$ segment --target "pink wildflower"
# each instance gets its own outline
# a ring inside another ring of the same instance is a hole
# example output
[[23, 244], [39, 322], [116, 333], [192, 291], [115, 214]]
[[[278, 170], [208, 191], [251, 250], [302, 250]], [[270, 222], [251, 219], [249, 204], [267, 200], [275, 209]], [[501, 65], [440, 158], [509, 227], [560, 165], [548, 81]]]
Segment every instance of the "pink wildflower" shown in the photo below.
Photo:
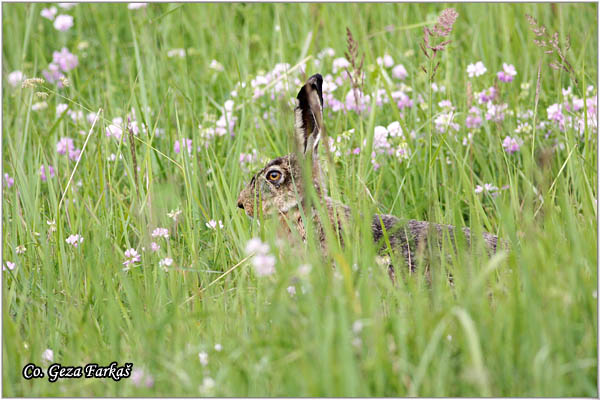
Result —
[[135, 3], [129, 3], [128, 5], [128, 9], [131, 10], [136, 10], [147, 7], [147, 3], [143, 2], [137, 2]]
[[8, 261], [7, 260], [3, 266], [2, 270], [4, 271], [9, 270], [14, 270], [16, 266], [15, 263]]
[[[45, 182], [46, 181], [48, 177], [51, 178], [55, 177], [55, 172], [54, 168], [50, 165], [46, 166], [42, 165], [39, 172], [40, 174], [41, 180]], [[45, 174], [48, 173], [48, 176]]]
[[14, 178], [10, 177], [11, 176], [7, 173], [5, 173], [4, 176], [4, 185], [8, 188], [12, 187], [14, 184]]
[[404, 80], [407, 76], [407, 72], [405, 68], [402, 64], [397, 64], [392, 70], [392, 77], [400, 80]]
[[41, 13], [39, 14], [44, 18], [45, 18], [49, 20], [54, 20], [55, 17], [57, 13], [57, 8], [53, 6], [51, 7], [42, 9]]
[[476, 77], [483, 75], [487, 70], [487, 69], [481, 61], [479, 61], [474, 64], [469, 64], [467, 67], [467, 73], [469, 78]]
[[66, 242], [74, 246], [74, 247], [78, 247], [79, 244], [83, 242], [84, 238], [80, 235], [78, 234], [74, 234], [76, 235], [70, 235], [66, 240]]
[[389, 68], [393, 66], [394, 64], [393, 58], [388, 54], [386, 54], [382, 57], [378, 57], [376, 60], [377, 64], [386, 68]]
[[56, 146], [56, 152], [59, 154], [63, 155], [73, 150], [74, 146], [73, 139], [72, 139], [68, 137], [64, 137], [59, 140], [59, 141]]
[[62, 71], [67, 72], [71, 71], [78, 66], [78, 57], [71, 53], [69, 51], [66, 47], [63, 47], [60, 52], [56, 51], [53, 52], [53, 63], [59, 66]]
[[58, 15], [54, 21], [54, 25], [55, 29], [56, 29], [63, 32], [69, 30], [73, 25], [73, 17], [69, 15], [68, 15], [60, 14], [62, 15]]
[[25, 78], [25, 76], [21, 71], [17, 70], [8, 74], [7, 79], [8, 83], [13, 87], [15, 87], [19, 85]]
[[140, 261], [141, 257], [135, 249], [131, 248], [127, 250], [126, 250], [124, 256], [125, 254], [126, 259], [123, 263], [123, 265], [128, 265], [133, 264]]
[[162, 237], [166, 239], [170, 238], [169, 237], [169, 233], [167, 228], [162, 228], [158, 227], [154, 229], [151, 235], [153, 237]]
[[221, 220], [218, 221], [218, 222], [214, 220], [211, 220], [205, 224], [210, 229], [216, 229], [217, 225], [221, 229], [225, 228]]
[[185, 142], [187, 145], [188, 154], [191, 155], [192, 153], [192, 140], [190, 139], [185, 138], [183, 139], [182, 139], [180, 144], [180, 140], [175, 141], [174, 145], [174, 149], [175, 153], [179, 154], [181, 151], [181, 147]]
[[502, 144], [502, 145], [504, 149], [508, 154], [512, 154], [519, 151], [522, 144], [522, 141], [518, 138], [513, 138], [509, 136], [506, 136], [504, 140]]

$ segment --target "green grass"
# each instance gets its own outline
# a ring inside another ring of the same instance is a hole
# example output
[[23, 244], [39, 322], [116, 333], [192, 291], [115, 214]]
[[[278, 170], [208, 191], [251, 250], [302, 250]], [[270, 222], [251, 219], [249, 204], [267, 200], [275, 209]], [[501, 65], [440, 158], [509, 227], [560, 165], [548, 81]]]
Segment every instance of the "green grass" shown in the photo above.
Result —
[[[373, 128], [400, 119], [407, 132], [415, 129], [416, 139], [409, 140], [410, 158], [399, 163], [394, 157], [381, 157], [382, 167], [374, 171], [366, 148], [357, 156], [341, 157], [327, 174], [330, 193], [364, 216], [379, 212], [490, 231], [511, 242], [511, 251], [491, 259], [474, 257], [462, 245], [454, 263], [433, 263], [430, 283], [422, 272], [400, 278], [395, 288], [375, 261], [366, 217], [344, 236], [345, 248], [331, 242], [331, 253], [324, 258], [313, 239], [303, 249], [279, 241], [276, 220], [253, 223], [236, 206], [237, 195], [252, 174], [239, 166], [239, 154], [255, 148], [265, 161], [292, 151], [292, 110], [286, 101], [253, 101], [250, 80], [281, 62], [296, 63], [308, 55], [307, 73], [331, 73], [331, 59], [317, 68], [313, 59], [327, 46], [343, 57], [348, 25], [365, 57], [365, 91], [394, 90], [374, 60], [386, 52], [407, 68], [411, 99], [421, 93], [428, 105], [429, 89], [419, 65], [426, 62], [419, 49], [423, 23], [435, 21], [444, 6], [429, 4], [251, 4], [151, 4], [144, 10], [130, 11], [125, 4], [80, 4], [68, 12], [76, 24], [67, 32], [58, 32], [40, 14], [43, 4], [3, 4], [3, 168], [16, 182], [3, 191], [3, 260], [17, 263], [16, 270], [3, 272], [3, 396], [597, 396], [597, 250], [596, 131], [587, 128], [583, 139], [572, 129], [541, 132], [522, 134], [523, 148], [512, 156], [502, 150], [502, 140], [518, 126], [513, 114], [500, 124], [484, 122], [468, 146], [462, 146], [467, 99], [467, 64], [482, 60], [489, 72], [473, 81], [475, 92], [491, 86], [504, 61], [519, 71], [513, 83], [500, 84], [502, 100], [515, 112], [533, 108], [540, 50], [535, 45], [524, 14], [531, 14], [551, 30], [572, 37], [568, 57], [583, 87], [595, 85], [597, 73], [596, 4], [460, 4], [450, 46], [441, 54], [436, 84], [446, 86], [446, 94], [434, 93], [432, 113], [416, 104], [401, 117], [396, 107], [388, 104], [361, 115], [325, 110], [327, 133], [334, 138], [353, 127], [346, 149], [354, 148], [373, 135]], [[24, 380], [20, 371], [29, 361], [44, 366], [41, 355], [46, 348], [54, 350], [54, 360], [65, 365], [131, 363], [148, 371], [155, 381], [152, 389], [123, 380]], [[221, 136], [189, 157], [173, 152], [174, 141], [187, 136], [201, 147], [199, 126], [207, 112], [219, 116], [219, 109], [239, 81], [249, 84], [238, 92], [235, 137]], [[5, 79], [12, 70], [22, 70], [28, 77], [39, 76], [63, 45], [79, 57], [79, 66], [69, 73], [69, 88], [46, 84], [36, 89], [11, 88]], [[59, 203], [75, 164], [54, 151], [58, 140], [69, 135], [80, 149], [91, 124], [56, 115], [55, 106], [62, 102], [86, 113], [103, 109], [60, 208]], [[114, 117], [124, 117], [132, 107], [150, 129], [136, 138], [136, 163], [140, 168], [136, 182], [129, 140], [120, 145], [103, 133]], [[246, 241], [260, 236], [277, 255], [276, 275], [258, 278], [247, 260], [202, 292], [218, 276], [243, 260]], [[574, 85], [569, 75], [549, 69], [547, 54], [543, 61], [537, 121], [547, 119], [546, 107], [562, 101], [562, 88]], [[439, 112], [438, 101], [451, 99], [461, 127], [457, 134], [433, 134], [429, 153], [429, 121]], [[156, 254], [149, 251], [153, 228], [168, 227], [172, 237]], [[133, 246], [143, 255], [138, 267], [123, 272], [124, 251]], [[476, 185], [510, 186], [495, 197], [473, 193]], [[31, 111], [36, 91], [48, 92], [47, 110]], [[41, 163], [55, 166], [56, 177], [42, 183], [38, 173]], [[539, 151], [548, 149], [559, 144], [544, 168], [537, 162]], [[85, 239], [78, 249], [66, 243], [66, 237], [79, 232]], [[157, 265], [167, 254], [175, 261], [167, 273]], [[204, 225], [209, 219], [223, 220], [224, 229], [210, 230]], [[188, 48], [186, 58], [166, 57], [173, 48]], [[310, 275], [296, 279], [298, 266], [312, 264]], [[183, 212], [176, 225], [166, 214], [177, 207]], [[208, 68], [214, 58], [225, 67], [221, 72]], [[214, 388], [201, 387], [205, 376], [215, 380]], [[200, 365], [198, 352], [208, 353], [208, 365]], [[285, 289], [293, 283], [298, 293], [292, 298]], [[48, 220], [56, 220], [57, 232], [49, 232]], [[448, 284], [445, 270], [452, 270], [454, 286]], [[122, 161], [107, 161], [110, 154], [122, 155]], [[406, 28], [385, 33], [386, 25]], [[530, 83], [530, 89], [521, 95], [521, 83]], [[19, 244], [28, 248], [23, 255], [14, 250]], [[152, 136], [155, 128], [165, 129], [163, 136]], [[360, 332], [352, 331], [356, 320], [363, 324]], [[300, 88], [291, 82], [289, 98]], [[262, 118], [267, 109], [275, 118]]]

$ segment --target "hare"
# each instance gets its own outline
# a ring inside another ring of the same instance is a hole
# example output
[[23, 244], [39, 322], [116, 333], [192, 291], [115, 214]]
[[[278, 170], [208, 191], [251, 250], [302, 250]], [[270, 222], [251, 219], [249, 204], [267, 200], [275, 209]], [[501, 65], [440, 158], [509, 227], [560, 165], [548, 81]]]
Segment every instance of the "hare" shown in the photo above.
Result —
[[[266, 216], [278, 216], [284, 227], [296, 227], [302, 238], [306, 240], [306, 230], [301, 208], [306, 218], [312, 217], [322, 245], [325, 249], [325, 230], [315, 209], [306, 210], [304, 182], [311, 182], [318, 196], [326, 207], [330, 221], [339, 233], [351, 219], [351, 211], [349, 207], [338, 203], [327, 196], [326, 189], [322, 179], [322, 171], [318, 154], [318, 144], [324, 128], [322, 112], [323, 103], [322, 90], [323, 77], [319, 74], [314, 74], [298, 92], [295, 110], [295, 136], [298, 147], [297, 152], [272, 160], [261, 170], [252, 177], [249, 183], [240, 193], [237, 202], [238, 207], [244, 210], [248, 216], [253, 217], [259, 212]], [[417, 256], [426, 246], [428, 242], [440, 244], [446, 234], [453, 244], [456, 227], [415, 220], [402, 220], [392, 215], [374, 215], [371, 223], [373, 240], [379, 244], [382, 255], [387, 248], [387, 243], [384, 239], [384, 228], [393, 251], [400, 251], [411, 271], [415, 269]], [[488, 233], [483, 233], [483, 239], [490, 253], [496, 252], [498, 237]], [[306, 161], [312, 171], [311, 179], [303, 179], [303, 166]], [[462, 228], [466, 242], [470, 243], [471, 234], [469, 228]], [[394, 280], [394, 271], [392, 266], [388, 265], [389, 276]]]

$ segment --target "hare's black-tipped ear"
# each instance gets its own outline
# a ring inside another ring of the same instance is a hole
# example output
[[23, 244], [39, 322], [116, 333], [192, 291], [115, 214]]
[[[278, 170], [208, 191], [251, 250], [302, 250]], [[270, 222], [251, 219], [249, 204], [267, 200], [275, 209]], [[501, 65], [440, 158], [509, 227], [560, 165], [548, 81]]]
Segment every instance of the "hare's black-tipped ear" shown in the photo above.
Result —
[[312, 153], [316, 153], [318, 144], [323, 127], [322, 109], [323, 105], [323, 100], [322, 89], [323, 79], [320, 74], [315, 74], [309, 78], [304, 86], [302, 87], [297, 96], [297, 105], [295, 109], [295, 129], [296, 137], [299, 147], [301, 153], [307, 155]]

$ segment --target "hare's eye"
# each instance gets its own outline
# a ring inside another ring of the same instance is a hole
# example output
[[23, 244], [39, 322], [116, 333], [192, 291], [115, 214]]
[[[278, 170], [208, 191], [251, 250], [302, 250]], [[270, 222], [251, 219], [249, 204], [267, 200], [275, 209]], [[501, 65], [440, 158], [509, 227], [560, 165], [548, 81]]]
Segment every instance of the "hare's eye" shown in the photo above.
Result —
[[276, 170], [273, 170], [267, 173], [267, 179], [271, 182], [278, 182], [280, 179], [282, 175], [281, 172], [280, 172]]

